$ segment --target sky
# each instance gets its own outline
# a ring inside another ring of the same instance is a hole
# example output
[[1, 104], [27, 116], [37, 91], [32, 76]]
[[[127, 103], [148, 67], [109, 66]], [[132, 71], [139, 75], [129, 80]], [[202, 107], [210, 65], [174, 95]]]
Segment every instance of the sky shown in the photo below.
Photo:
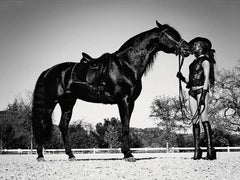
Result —
[[[119, 49], [122, 44], [130, 38], [140, 33], [156, 27], [156, 20], [160, 23], [170, 25], [176, 29], [187, 42], [195, 37], [200, 36], [210, 39], [216, 52], [217, 69], [231, 69], [237, 64], [240, 57], [240, 19], [240, 0], [203, 0], [199, 1], [185, 0], [70, 0], [0, 0], [0, 110], [6, 109], [7, 105], [13, 102], [15, 98], [26, 98], [29, 91], [33, 91], [37, 79], [41, 72], [57, 64], [64, 62], [79, 62], [82, 56], [81, 52], [85, 52], [94, 57], [98, 57], [107, 52], [112, 53]], [[149, 118], [150, 112], [150, 107], [155, 97], [163, 96], [178, 97], [178, 82], [176, 75], [178, 68], [178, 59], [175, 55], [158, 52], [153, 68], [147, 75], [143, 77], [143, 89], [141, 94], [136, 103], [131, 120], [130, 126], [141, 128], [157, 126], [154, 119]], [[108, 105], [88, 103], [78, 100], [74, 108], [72, 121], [78, 120], [82, 120], [93, 125], [99, 122], [103, 122], [104, 118], [119, 117], [117, 105]], [[188, 75], [188, 65], [195, 58], [192, 56], [186, 58], [182, 71], [184, 75]], [[55, 109], [53, 118], [56, 125], [59, 122], [60, 114], [60, 109], [58, 105]]]

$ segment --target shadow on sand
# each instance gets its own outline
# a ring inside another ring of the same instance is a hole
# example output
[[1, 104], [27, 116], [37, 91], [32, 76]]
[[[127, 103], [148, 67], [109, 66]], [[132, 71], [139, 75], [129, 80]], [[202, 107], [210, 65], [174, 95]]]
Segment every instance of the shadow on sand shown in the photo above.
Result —
[[[124, 161], [124, 159], [122, 158], [87, 158], [85, 159], [76, 159], [72, 162], [81, 161]], [[146, 157], [142, 158], [135, 158], [136, 161], [149, 160], [155, 159], [158, 157]], [[67, 160], [59, 159], [57, 160], [49, 160], [50, 162], [65, 161]]]

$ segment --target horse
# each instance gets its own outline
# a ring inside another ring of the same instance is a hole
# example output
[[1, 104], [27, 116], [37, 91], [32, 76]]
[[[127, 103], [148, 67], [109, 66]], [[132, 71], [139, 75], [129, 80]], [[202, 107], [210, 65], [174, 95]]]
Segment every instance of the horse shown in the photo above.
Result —
[[120, 118], [122, 126], [121, 141], [121, 151], [124, 155], [123, 159], [127, 161], [136, 161], [130, 149], [129, 138], [129, 128], [130, 120], [134, 107], [135, 101], [139, 96], [142, 89], [142, 76], [147, 73], [156, 58], [157, 52], [161, 51], [170, 54], [174, 54], [183, 57], [189, 56], [191, 50], [189, 45], [174, 28], [167, 24], [161, 24], [156, 20], [157, 27], [141, 33], [129, 39], [114, 53], [106, 53], [98, 58], [93, 58], [86, 53], [82, 53], [83, 57], [80, 63], [72, 62], [64, 62], [56, 65], [42, 72], [37, 80], [33, 94], [32, 117], [32, 127], [38, 156], [37, 161], [45, 161], [43, 154], [43, 150], [44, 144], [51, 138], [52, 121], [51, 116], [56, 104], [60, 104], [61, 113], [61, 117], [59, 125], [66, 153], [70, 161], [76, 159], [71, 149], [69, 139], [68, 128], [72, 113], [73, 108], [77, 99], [93, 103], [114, 104], [118, 106]]

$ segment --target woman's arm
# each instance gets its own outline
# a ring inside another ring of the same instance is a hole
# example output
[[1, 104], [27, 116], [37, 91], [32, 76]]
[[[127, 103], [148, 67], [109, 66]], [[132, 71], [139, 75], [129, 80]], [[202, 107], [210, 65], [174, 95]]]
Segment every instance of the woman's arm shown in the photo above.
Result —
[[206, 61], [203, 61], [202, 65], [203, 67], [205, 79], [204, 81], [203, 88], [204, 90], [208, 90], [209, 82], [210, 67], [210, 65], [209, 61], [205, 60]]
[[209, 80], [210, 66], [209, 61], [205, 60], [204, 62], [203, 60], [202, 67], [203, 65], [205, 79], [204, 81], [203, 90], [201, 94], [199, 105], [205, 105], [205, 100], [208, 90]]

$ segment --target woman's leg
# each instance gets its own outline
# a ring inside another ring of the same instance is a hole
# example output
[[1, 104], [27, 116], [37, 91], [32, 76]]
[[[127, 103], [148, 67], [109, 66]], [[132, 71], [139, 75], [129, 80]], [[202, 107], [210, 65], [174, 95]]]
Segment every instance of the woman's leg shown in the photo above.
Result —
[[[201, 159], [202, 155], [202, 151], [200, 147], [200, 127], [199, 123], [195, 124], [197, 123], [193, 122], [193, 129], [194, 145], [195, 149], [194, 152], [194, 156], [193, 158], [194, 160]], [[194, 116], [197, 110], [197, 102], [195, 98], [190, 95], [189, 97], [190, 109], [192, 117]]]
[[[206, 121], [208, 121], [208, 105], [209, 107], [208, 102], [209, 96], [207, 93], [205, 100], [205, 106], [203, 107], [201, 107], [201, 111], [199, 112], [201, 112], [201, 116], [199, 117], [201, 117], [201, 121], [202, 123]], [[200, 100], [201, 94], [202, 93], [198, 94], [198, 102]]]
[[197, 100], [195, 99], [196, 98], [190, 95], [189, 96], [189, 105], [192, 118], [197, 110], [197, 106], [198, 108], [197, 104]]
[[205, 108], [201, 115], [202, 124], [204, 129], [205, 135], [205, 136], [207, 139], [207, 155], [204, 159], [208, 160], [212, 160], [216, 159], [216, 151], [213, 146], [212, 141], [212, 134], [211, 127], [210, 123], [208, 119], [208, 112], [207, 114], [208, 108], [208, 96], [207, 94], [205, 101]]

